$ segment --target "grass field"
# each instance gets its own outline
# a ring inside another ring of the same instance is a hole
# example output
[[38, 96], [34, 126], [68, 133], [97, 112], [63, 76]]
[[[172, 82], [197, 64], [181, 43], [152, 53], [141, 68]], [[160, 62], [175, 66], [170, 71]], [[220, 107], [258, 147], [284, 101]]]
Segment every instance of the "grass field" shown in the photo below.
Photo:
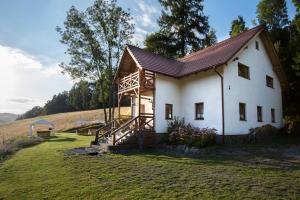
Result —
[[[77, 126], [79, 125], [75, 123], [79, 120], [93, 121], [94, 120], [103, 120], [104, 122], [104, 114], [102, 109], [98, 109], [100, 110], [95, 110], [75, 112], [63, 113], [44, 116], [33, 118], [23, 120], [19, 120], [14, 122], [1, 125], [0, 126], [0, 144], [2, 140], [7, 140], [11, 138], [15, 138], [17, 136], [25, 136], [28, 134], [29, 128], [29, 124], [38, 119], [45, 119], [54, 123], [55, 127], [57, 131], [61, 131], [69, 129]], [[130, 114], [130, 108], [126, 107], [125, 107], [121, 109], [122, 115], [126, 115]]]
[[[81, 146], [87, 146], [92, 138], [66, 133], [36, 146], [20, 150], [10, 159], [0, 165], [0, 199], [300, 199], [300, 170], [299, 143], [286, 145], [286, 144], [263, 147], [256, 145], [246, 145], [240, 147], [224, 146], [219, 146], [207, 149], [205, 154], [198, 158], [184, 158], [152, 152], [121, 154], [106, 154], [99, 156], [65, 155], [64, 150]], [[287, 153], [291, 153], [283, 157]]]

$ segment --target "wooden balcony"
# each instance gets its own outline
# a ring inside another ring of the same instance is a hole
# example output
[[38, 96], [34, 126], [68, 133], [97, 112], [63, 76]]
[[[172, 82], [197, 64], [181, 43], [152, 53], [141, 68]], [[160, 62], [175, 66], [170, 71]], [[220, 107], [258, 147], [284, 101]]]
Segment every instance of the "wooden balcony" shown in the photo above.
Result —
[[137, 89], [138, 89], [141, 91], [150, 90], [155, 88], [155, 77], [153, 72], [147, 71], [142, 71], [140, 70], [136, 72], [124, 77], [119, 80], [118, 89], [118, 94], [127, 93], [134, 91]]

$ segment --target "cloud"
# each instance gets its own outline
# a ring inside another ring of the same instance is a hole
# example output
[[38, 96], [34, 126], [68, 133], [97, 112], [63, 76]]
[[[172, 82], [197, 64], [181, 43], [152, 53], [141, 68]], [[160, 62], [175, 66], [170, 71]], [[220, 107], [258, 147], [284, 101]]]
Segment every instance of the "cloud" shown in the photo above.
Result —
[[20, 98], [16, 98], [14, 99], [8, 99], [9, 102], [21, 103], [23, 104], [26, 103], [24, 104], [31, 102], [32, 100], [33, 99]]
[[156, 29], [158, 28], [157, 23], [157, 19], [160, 12], [160, 9], [142, 0], [138, 0], [140, 1], [136, 1], [138, 6], [137, 13], [134, 17], [133, 22], [135, 25], [136, 33], [135, 33], [132, 41], [137, 44], [141, 46], [143, 46], [143, 42], [145, 39], [146, 35], [152, 32]]
[[73, 81], [66, 75], [61, 74], [60, 69], [57, 63], [44, 64], [35, 57], [19, 49], [0, 45], [0, 112], [9, 112], [19, 114], [28, 110], [37, 105], [41, 106], [54, 95], [65, 90], [69, 90], [73, 84]]
[[145, 13], [153, 14], [161, 12], [159, 10], [159, 9], [149, 4], [146, 4], [145, 1], [140, 0], [139, 2], [138, 0], [138, 6], [141, 11]]
[[152, 17], [148, 14], [143, 14], [138, 16], [137, 16], [136, 20], [140, 22], [142, 22], [142, 24], [144, 27], [153, 26], [151, 18]]

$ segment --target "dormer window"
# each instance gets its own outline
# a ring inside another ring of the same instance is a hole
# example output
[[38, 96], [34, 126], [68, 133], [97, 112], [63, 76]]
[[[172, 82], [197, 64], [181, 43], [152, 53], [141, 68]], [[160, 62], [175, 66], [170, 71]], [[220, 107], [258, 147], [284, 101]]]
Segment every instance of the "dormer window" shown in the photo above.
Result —
[[259, 42], [257, 40], [255, 43], [256, 50], [259, 50]]
[[238, 75], [241, 77], [248, 79], [250, 79], [249, 68], [249, 67], [243, 64], [239, 63], [238, 64]]

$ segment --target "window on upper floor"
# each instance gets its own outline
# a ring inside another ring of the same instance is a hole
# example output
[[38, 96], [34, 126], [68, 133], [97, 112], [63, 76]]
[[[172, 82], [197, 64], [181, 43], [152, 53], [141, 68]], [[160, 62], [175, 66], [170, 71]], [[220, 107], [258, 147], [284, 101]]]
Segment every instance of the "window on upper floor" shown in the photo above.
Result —
[[246, 121], [246, 104], [244, 103], [239, 103], [239, 112], [240, 120], [242, 121]]
[[256, 50], [259, 50], [259, 42], [257, 40], [255, 43]]
[[204, 120], [204, 103], [202, 102], [200, 103], [195, 103], [195, 119], [198, 120]]
[[249, 67], [243, 64], [239, 63], [238, 64], [238, 75], [241, 77], [248, 79], [250, 79], [249, 68]]
[[169, 120], [173, 119], [173, 104], [165, 104], [165, 119]]
[[262, 111], [262, 107], [261, 106], [257, 106], [257, 120], [258, 122], [262, 122], [263, 120]]
[[274, 88], [273, 82], [273, 78], [267, 75], [266, 76], [266, 86], [271, 87], [269, 88]]
[[271, 122], [274, 123], [275, 123], [275, 109], [273, 108], [271, 108]]

